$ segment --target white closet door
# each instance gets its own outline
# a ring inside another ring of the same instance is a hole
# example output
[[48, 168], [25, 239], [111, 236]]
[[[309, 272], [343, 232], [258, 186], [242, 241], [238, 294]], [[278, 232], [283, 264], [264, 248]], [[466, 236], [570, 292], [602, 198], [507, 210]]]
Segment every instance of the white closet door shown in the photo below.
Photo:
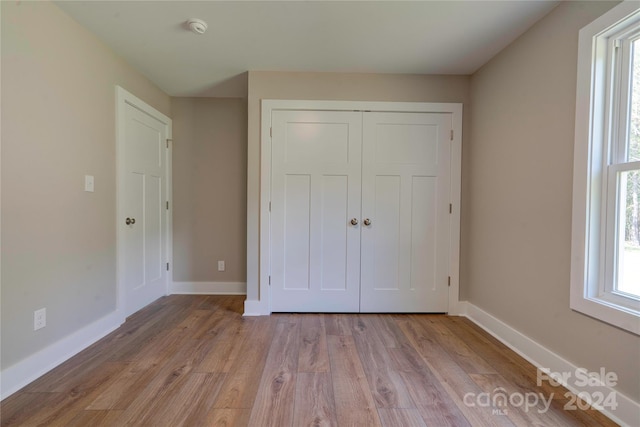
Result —
[[124, 185], [121, 191], [124, 217], [119, 218], [119, 225], [123, 231], [123, 247], [122, 268], [124, 273], [125, 315], [130, 315], [167, 293], [166, 249], [167, 241], [167, 212], [165, 208], [166, 195], [167, 159], [168, 152], [165, 145], [167, 137], [167, 124], [127, 103], [125, 107], [124, 138]]
[[448, 265], [449, 243], [450, 133], [452, 126], [452, 114], [422, 113], [365, 113], [363, 131], [362, 216], [370, 220], [371, 224], [362, 226], [361, 287], [361, 312], [446, 312], [448, 308]]
[[351, 225], [351, 218], [360, 221], [361, 177], [362, 114], [355, 112], [279, 111], [272, 114], [271, 275], [271, 291], [272, 311], [303, 312], [359, 312], [360, 236], [360, 225]]

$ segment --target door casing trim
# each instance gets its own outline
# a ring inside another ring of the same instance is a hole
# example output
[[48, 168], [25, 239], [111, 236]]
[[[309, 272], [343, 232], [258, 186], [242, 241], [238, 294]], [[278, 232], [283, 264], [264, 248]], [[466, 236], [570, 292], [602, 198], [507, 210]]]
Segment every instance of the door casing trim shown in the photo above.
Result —
[[461, 179], [462, 155], [462, 117], [463, 107], [462, 103], [381, 102], [353, 101], [297, 100], [274, 100], [266, 99], [261, 101], [260, 166], [260, 196], [259, 229], [258, 236], [248, 235], [248, 245], [259, 247], [258, 300], [245, 300], [245, 316], [271, 315], [271, 300], [269, 287], [270, 265], [270, 216], [269, 207], [271, 191], [271, 138], [270, 133], [272, 112], [280, 110], [351, 111], [447, 113], [452, 114], [453, 139], [451, 143], [451, 179], [450, 198], [452, 205], [450, 236], [451, 240], [449, 259], [451, 281], [449, 289], [449, 314], [456, 315], [460, 314], [459, 295], [460, 226]]

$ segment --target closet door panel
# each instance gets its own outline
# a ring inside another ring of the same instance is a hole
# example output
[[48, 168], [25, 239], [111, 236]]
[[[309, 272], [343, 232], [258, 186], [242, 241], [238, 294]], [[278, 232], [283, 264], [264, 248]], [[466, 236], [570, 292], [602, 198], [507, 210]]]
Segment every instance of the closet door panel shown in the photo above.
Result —
[[401, 233], [400, 223], [401, 179], [400, 175], [384, 175], [375, 177], [374, 188], [374, 199], [375, 225], [370, 227], [370, 231], [375, 237], [369, 241], [375, 242], [375, 247], [370, 248], [373, 258], [373, 271], [371, 287], [375, 289], [385, 289], [390, 290], [399, 289], [399, 283], [402, 260]]
[[320, 228], [320, 260], [321, 258], [319, 285], [321, 290], [335, 290], [346, 291], [349, 284], [348, 270], [347, 266], [349, 243], [349, 230], [347, 221], [349, 212], [349, 188], [347, 175], [324, 175], [321, 184], [322, 210]]
[[284, 218], [285, 222], [284, 231], [284, 267], [283, 288], [294, 290], [310, 290], [310, 248], [311, 214], [310, 210], [311, 186], [311, 175], [290, 174], [284, 177]]
[[359, 312], [360, 254], [360, 225], [351, 225], [351, 218], [360, 219], [361, 173], [362, 114], [352, 112], [291, 111], [277, 111], [272, 116], [271, 273], [272, 312]]
[[370, 221], [370, 226], [363, 225], [361, 241], [361, 312], [446, 312], [448, 308], [449, 201], [450, 171], [450, 155], [449, 138], [451, 127], [451, 115], [427, 113], [364, 113], [363, 130], [362, 216]]

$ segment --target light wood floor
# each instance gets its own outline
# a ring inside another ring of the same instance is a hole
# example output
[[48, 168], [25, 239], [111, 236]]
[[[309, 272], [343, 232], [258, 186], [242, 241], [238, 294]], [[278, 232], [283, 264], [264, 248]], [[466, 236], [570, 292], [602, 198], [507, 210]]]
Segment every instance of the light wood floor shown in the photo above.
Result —
[[[157, 426], [413, 426], [581, 426], [616, 425], [596, 411], [564, 411], [566, 390], [545, 384], [536, 388], [536, 368], [464, 318], [428, 315], [283, 314], [256, 318], [242, 318], [243, 297], [197, 296], [169, 296], [133, 315], [122, 327], [1, 403], [1, 426], [119, 426], [132, 425]], [[547, 412], [542, 403], [528, 410], [514, 405], [485, 407], [473, 396], [494, 396], [502, 390], [505, 395], [536, 393], [555, 396]]]

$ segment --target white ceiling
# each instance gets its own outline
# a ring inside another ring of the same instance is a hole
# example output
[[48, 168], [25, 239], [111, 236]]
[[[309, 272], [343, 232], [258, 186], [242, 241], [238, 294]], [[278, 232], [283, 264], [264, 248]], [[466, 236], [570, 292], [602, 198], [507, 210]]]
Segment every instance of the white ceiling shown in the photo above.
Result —
[[[471, 74], [557, 5], [560, 1], [392, 1], [173, 1], [55, 1], [61, 8], [105, 42], [128, 62], [171, 96], [246, 96], [246, 78], [243, 73], [250, 70], [433, 74]], [[187, 30], [185, 23], [190, 18], [201, 18], [210, 26], [204, 35], [197, 35]]]

